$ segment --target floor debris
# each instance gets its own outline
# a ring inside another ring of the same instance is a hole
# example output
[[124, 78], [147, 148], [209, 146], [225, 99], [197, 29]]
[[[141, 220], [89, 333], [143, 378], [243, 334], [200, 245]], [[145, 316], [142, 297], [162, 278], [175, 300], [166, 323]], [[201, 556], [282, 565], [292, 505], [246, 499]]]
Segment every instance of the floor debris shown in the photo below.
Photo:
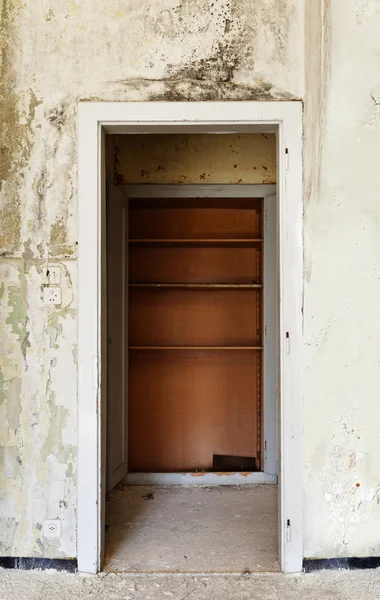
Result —
[[145, 500], [152, 500], [154, 499], [154, 495], [153, 493], [149, 493], [141, 497]]
[[107, 521], [110, 525], [106, 538], [106, 570], [113, 572], [205, 572], [240, 573], [279, 571], [278, 549], [277, 486], [265, 485], [223, 486], [206, 487], [197, 486], [121, 486], [111, 493], [106, 507]]
[[296, 576], [285, 576], [279, 573], [265, 574], [229, 575], [194, 575], [172, 574], [153, 575], [103, 574], [96, 576], [87, 576], [51, 571], [24, 571], [0, 569], [0, 600], [84, 600], [184, 600], [187, 596], [189, 600], [380, 600], [380, 569], [360, 571], [324, 571]]

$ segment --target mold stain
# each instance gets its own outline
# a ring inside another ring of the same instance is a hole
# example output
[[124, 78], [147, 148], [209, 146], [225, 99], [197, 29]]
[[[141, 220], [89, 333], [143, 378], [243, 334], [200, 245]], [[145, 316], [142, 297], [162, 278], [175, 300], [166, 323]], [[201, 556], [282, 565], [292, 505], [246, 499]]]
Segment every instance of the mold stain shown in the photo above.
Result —
[[[212, 16], [220, 21], [220, 39], [214, 43], [212, 50], [203, 58], [195, 57], [179, 67], [167, 66], [165, 76], [159, 83], [160, 92], [156, 92], [158, 81], [146, 79], [126, 80], [125, 86], [141, 92], [146, 99], [185, 100], [214, 100], [291, 99], [289, 94], [258, 78], [249, 86], [238, 83], [237, 73], [246, 61], [245, 50], [250, 33], [239, 19], [239, 2], [214, 2]], [[37, 107], [40, 103], [33, 90], [17, 94], [14, 58], [8, 40], [12, 40], [12, 47], [16, 47], [14, 24], [26, 0], [0, 0], [0, 46], [1, 56], [0, 79], [0, 112], [4, 126], [0, 136], [0, 190], [7, 199], [0, 243], [8, 255], [20, 246], [20, 200], [24, 174], [29, 164], [34, 142], [33, 131]], [[18, 487], [16, 514], [29, 491], [25, 474], [37, 461], [42, 462], [53, 456], [66, 467], [65, 478], [72, 477], [75, 467], [74, 447], [63, 442], [63, 433], [71, 412], [59, 404], [52, 384], [54, 369], [61, 358], [45, 359], [48, 380], [42, 373], [39, 377], [46, 389], [31, 392], [23, 408], [23, 422], [20, 429], [21, 400], [21, 377], [6, 380], [0, 370], [0, 402], [7, 398], [7, 416], [9, 428], [18, 435], [19, 446], [9, 447], [10, 477], [25, 478]], [[20, 285], [10, 285], [7, 300], [10, 310], [5, 321], [16, 338], [20, 361], [26, 371], [35, 347], [30, 351], [29, 326], [33, 340], [33, 329], [28, 322], [28, 300], [25, 276], [33, 264], [38, 271], [43, 263], [45, 242], [51, 243], [50, 256], [75, 256], [76, 247], [67, 243], [68, 234], [65, 216], [56, 219], [47, 232], [46, 240], [38, 245], [39, 259], [32, 257], [34, 244], [30, 238], [22, 249], [23, 266], [20, 272]], [[29, 220], [29, 227], [34, 233], [42, 230], [46, 217], [45, 203], [47, 191], [51, 185], [49, 178], [49, 168], [42, 164], [34, 179], [34, 190], [38, 199], [35, 218]], [[50, 335], [50, 348], [58, 354], [64, 332], [62, 324], [65, 318], [75, 318], [75, 311], [69, 308], [51, 312], [44, 333]], [[34, 540], [32, 551], [38, 555], [60, 557], [59, 541], [45, 542], [41, 535], [41, 523], [30, 524], [25, 520], [21, 527], [28, 527], [28, 537]], [[58, 105], [45, 111], [45, 117], [51, 126], [50, 131], [63, 132], [68, 128], [67, 105]], [[208, 28], [204, 1], [194, 0], [195, 16], [187, 21], [186, 26], [198, 35]], [[1, 525], [7, 530], [4, 547], [6, 554], [18, 548], [23, 534], [19, 534], [14, 545], [16, 518], [4, 518]], [[162, 35], [168, 36], [175, 21], [172, 11], [166, 9], [160, 12], [159, 25]], [[50, 423], [41, 450], [33, 449], [33, 434], [37, 438], [41, 421], [46, 418]], [[178, 6], [178, 20], [183, 22], [191, 4], [185, 0]], [[54, 12], [51, 7], [44, 15], [46, 29], [53, 27]], [[36, 475], [37, 483], [49, 490], [50, 482], [44, 482], [42, 473]], [[77, 364], [77, 348], [74, 343], [71, 350], [74, 363]], [[78, 5], [71, 2], [70, 11], [78, 16]], [[68, 502], [63, 498], [59, 503], [59, 508], [68, 508]], [[116, 183], [123, 183], [122, 176], [115, 172]], [[4, 284], [0, 284], [0, 300], [4, 293]], [[102, 100], [94, 95], [86, 100]], [[158, 165], [157, 171], [166, 170]], [[30, 367], [29, 379], [34, 371]], [[187, 175], [180, 175], [184, 182]], [[199, 8], [203, 14], [196, 15]], [[58, 142], [53, 149], [56, 153]], [[35, 453], [37, 458], [29, 458]], [[193, 476], [203, 477], [202, 473]]]
[[[275, 2], [256, 2], [253, 15], [245, 14], [240, 2], [230, 0], [225, 2], [215, 3], [207, 12], [204, 2], [195, 2], [191, 4], [182, 1], [171, 13], [170, 20], [172, 24], [169, 36], [166, 29], [164, 36], [159, 17], [156, 21], [148, 16], [150, 37], [156, 36], [175, 38], [183, 41], [185, 36], [198, 35], [214, 32], [214, 40], [205, 57], [200, 57], [199, 44], [190, 59], [178, 65], [167, 62], [164, 75], [161, 79], [147, 78], [121, 79], [114, 82], [123, 85], [126, 90], [139, 91], [151, 101], [179, 101], [183, 100], [200, 101], [225, 100], [290, 100], [299, 99], [292, 94], [279, 88], [259, 75], [255, 75], [255, 39], [258, 35], [258, 23], [264, 27], [273, 41], [273, 49], [271, 59], [285, 64], [288, 57], [288, 33], [291, 21], [294, 17], [294, 9], [282, 0]], [[250, 85], [239, 82], [238, 72], [242, 69], [248, 69], [252, 74]], [[165, 10], [165, 21], [170, 18]]]
[[50, 234], [50, 246], [61, 246], [65, 244], [67, 237], [67, 230], [66, 225], [63, 220], [64, 219], [60, 219], [54, 223], [51, 227]]
[[54, 10], [51, 7], [46, 13], [44, 17], [45, 21], [50, 22], [55, 16]]
[[119, 148], [116, 143], [113, 142], [113, 183], [116, 185], [121, 185], [125, 183], [124, 179], [120, 172]]
[[76, 248], [75, 244], [69, 244], [67, 241], [68, 234], [67, 231], [67, 225], [65, 219], [61, 218], [56, 221], [52, 225], [50, 229], [50, 236], [49, 255], [52, 257], [62, 257], [64, 256], [68, 258], [75, 256], [76, 252]]

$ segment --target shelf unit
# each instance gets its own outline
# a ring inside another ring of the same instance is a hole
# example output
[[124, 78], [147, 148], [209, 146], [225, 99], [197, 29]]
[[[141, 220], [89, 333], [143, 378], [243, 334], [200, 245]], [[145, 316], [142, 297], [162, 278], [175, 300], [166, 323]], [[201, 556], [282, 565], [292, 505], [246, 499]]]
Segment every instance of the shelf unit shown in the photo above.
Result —
[[129, 221], [129, 278], [128, 285], [129, 307], [129, 412], [131, 424], [130, 459], [131, 471], [176, 471], [212, 468], [214, 454], [254, 457], [260, 466], [261, 452], [261, 421], [263, 342], [262, 322], [263, 288], [263, 209], [261, 199], [206, 199], [193, 202], [189, 199], [154, 200], [135, 199], [130, 202]]

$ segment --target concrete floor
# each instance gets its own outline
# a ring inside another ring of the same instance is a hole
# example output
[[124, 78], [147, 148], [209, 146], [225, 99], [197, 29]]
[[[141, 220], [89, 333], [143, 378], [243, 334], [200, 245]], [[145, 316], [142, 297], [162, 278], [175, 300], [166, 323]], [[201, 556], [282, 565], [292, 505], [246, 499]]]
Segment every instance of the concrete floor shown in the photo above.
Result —
[[47, 571], [21, 571], [0, 569], [0, 600], [147, 600], [312, 600], [380, 600], [380, 569], [371, 571], [347, 571], [321, 572], [293, 577], [286, 577], [279, 573], [240, 575], [198, 575], [168, 574], [158, 575], [104, 574], [100, 576], [85, 576]]
[[128, 572], [235, 573], [270, 572], [279, 571], [277, 529], [277, 486], [265, 485], [218, 487], [182, 486], [162, 487], [118, 486], [111, 494], [107, 503], [106, 570], [112, 572]]

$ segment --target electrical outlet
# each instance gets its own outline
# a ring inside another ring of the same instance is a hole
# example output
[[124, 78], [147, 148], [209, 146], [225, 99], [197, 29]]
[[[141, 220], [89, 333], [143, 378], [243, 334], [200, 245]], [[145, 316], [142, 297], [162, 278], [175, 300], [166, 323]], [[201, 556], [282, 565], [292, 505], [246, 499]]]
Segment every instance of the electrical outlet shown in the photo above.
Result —
[[49, 538], [60, 538], [62, 529], [61, 525], [61, 521], [58, 519], [53, 519], [51, 520], [45, 520], [43, 524], [43, 533], [44, 537]]
[[46, 270], [44, 282], [45, 285], [57, 285], [61, 283], [61, 270], [60, 266], [48, 266]]
[[58, 286], [50, 286], [48, 287], [44, 287], [43, 292], [43, 300], [45, 305], [60, 305], [62, 302], [62, 292], [60, 287]]

